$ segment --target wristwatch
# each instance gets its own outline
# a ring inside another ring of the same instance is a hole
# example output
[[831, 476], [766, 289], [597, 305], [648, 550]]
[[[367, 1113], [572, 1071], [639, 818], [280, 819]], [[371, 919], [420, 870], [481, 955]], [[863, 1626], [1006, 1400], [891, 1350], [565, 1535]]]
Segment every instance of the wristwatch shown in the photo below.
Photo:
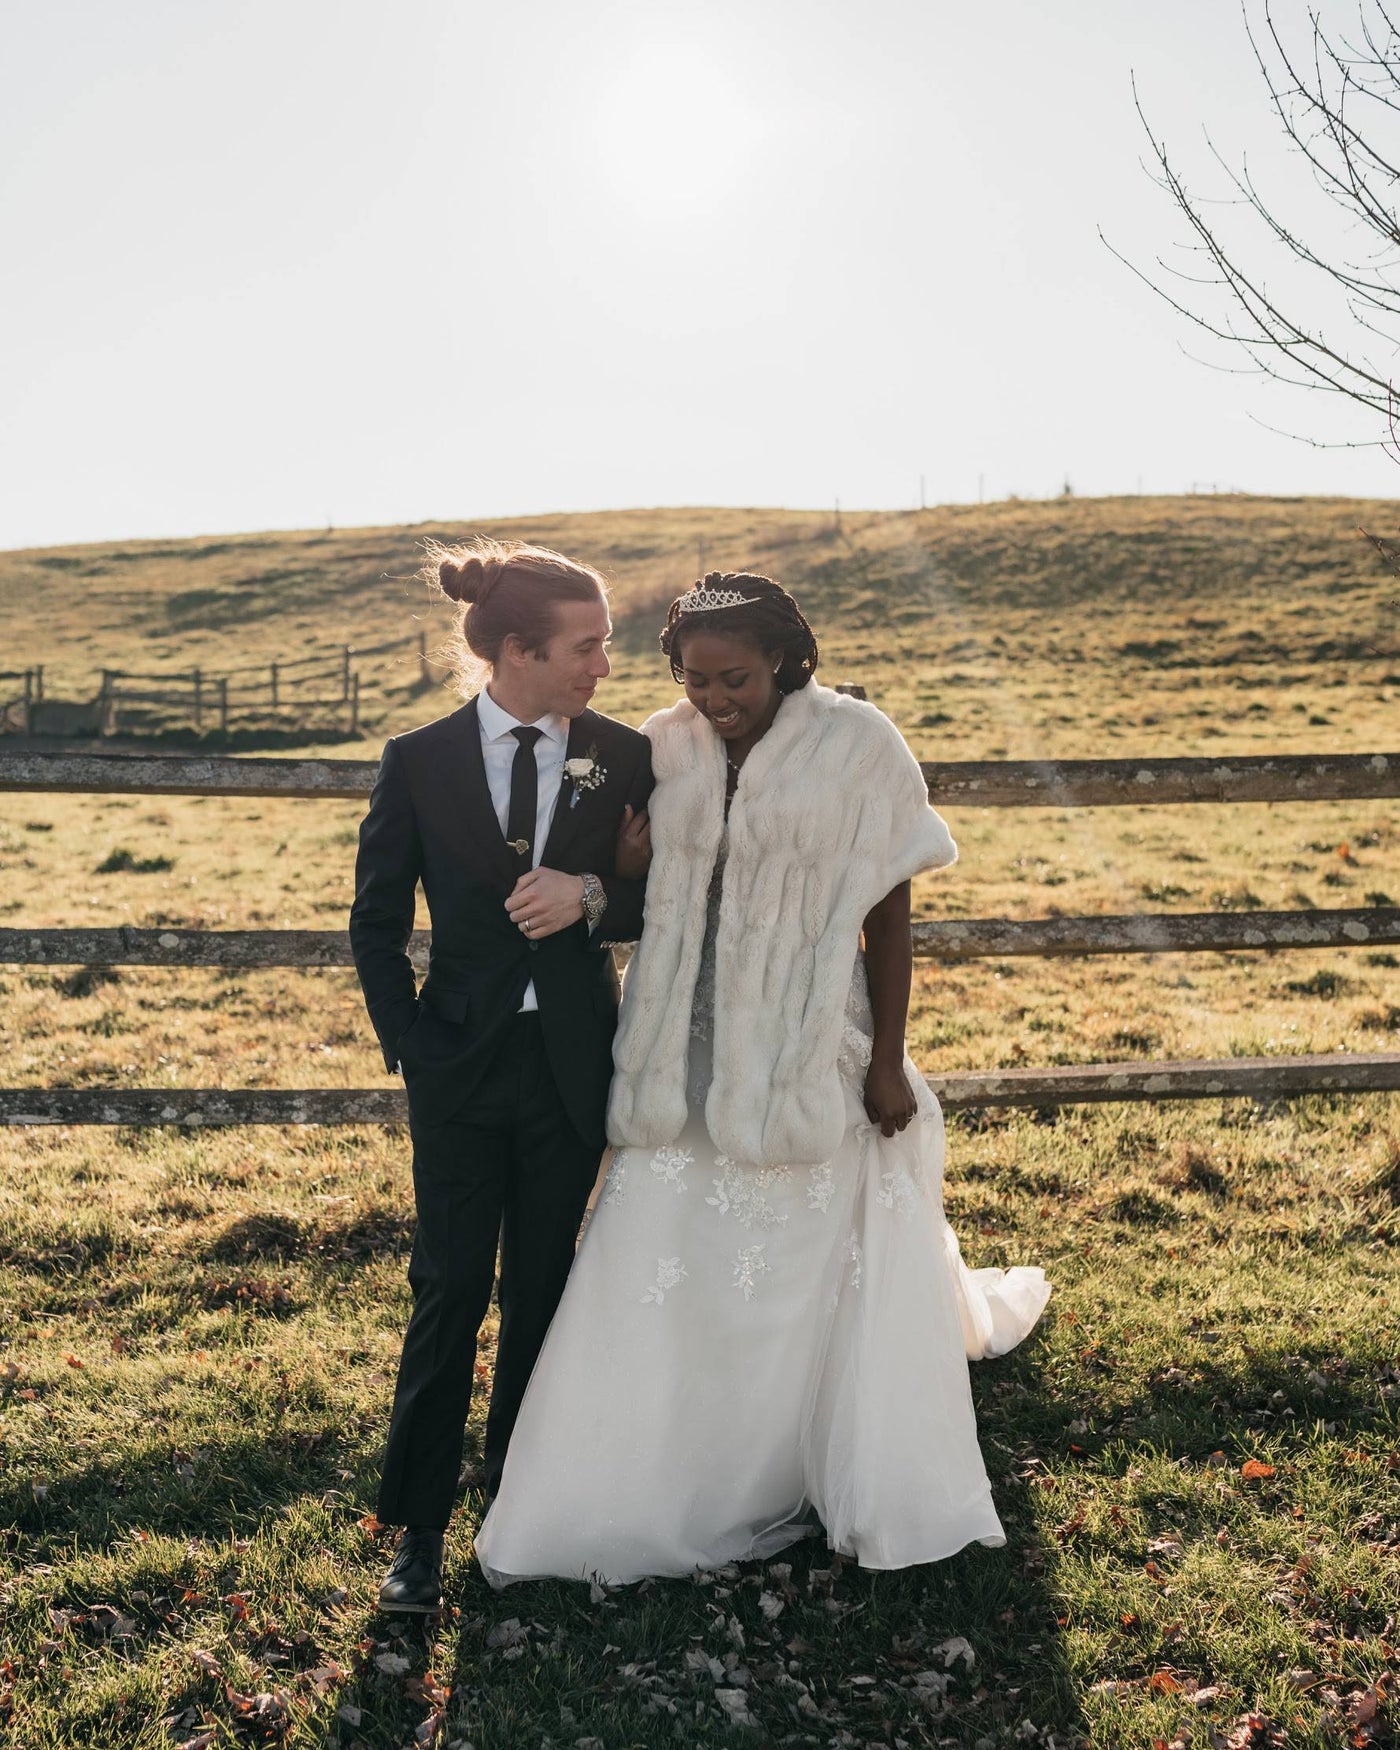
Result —
[[590, 934], [597, 928], [607, 907], [607, 896], [601, 881], [594, 873], [581, 873], [583, 888], [582, 902], [584, 917]]

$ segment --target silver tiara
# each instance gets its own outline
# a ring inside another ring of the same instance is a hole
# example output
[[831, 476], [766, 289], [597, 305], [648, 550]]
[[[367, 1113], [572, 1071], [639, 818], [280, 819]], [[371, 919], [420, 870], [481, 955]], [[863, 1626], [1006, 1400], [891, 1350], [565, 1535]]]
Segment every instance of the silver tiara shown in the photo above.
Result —
[[697, 586], [679, 599], [677, 611], [681, 614], [710, 611], [749, 604], [749, 598], [735, 590], [719, 590]]

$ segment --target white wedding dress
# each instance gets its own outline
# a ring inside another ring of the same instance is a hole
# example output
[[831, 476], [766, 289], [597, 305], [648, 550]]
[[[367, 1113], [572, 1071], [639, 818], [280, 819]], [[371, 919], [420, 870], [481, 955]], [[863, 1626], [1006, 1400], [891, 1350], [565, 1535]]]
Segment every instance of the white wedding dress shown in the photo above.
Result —
[[704, 947], [694, 1000], [687, 1078], [689, 1121], [673, 1146], [616, 1151], [531, 1381], [510, 1444], [499, 1493], [476, 1536], [476, 1556], [493, 1587], [544, 1575], [625, 1583], [646, 1576], [676, 1576], [774, 1552], [810, 1532], [814, 1511], [832, 1548], [880, 1570], [940, 1559], [973, 1542], [1005, 1542], [978, 1445], [966, 1360], [1006, 1353], [1034, 1327], [1051, 1290], [1039, 1268], [967, 1270], [942, 1210], [943, 1118], [935, 1097], [906, 1058], [919, 1112], [904, 1132], [887, 1139], [868, 1121], [861, 1098], [873, 1027], [863, 958], [856, 961], [839, 1064], [848, 1113], [836, 1156], [819, 1166], [754, 1167], [716, 1152], [702, 1116], [710, 1071], [721, 854], [711, 886]]

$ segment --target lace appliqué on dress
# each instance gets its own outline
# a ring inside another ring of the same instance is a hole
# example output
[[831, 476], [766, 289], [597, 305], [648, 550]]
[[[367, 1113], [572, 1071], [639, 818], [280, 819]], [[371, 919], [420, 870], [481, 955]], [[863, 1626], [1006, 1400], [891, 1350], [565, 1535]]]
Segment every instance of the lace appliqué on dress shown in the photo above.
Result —
[[829, 1161], [810, 1167], [809, 1172], [809, 1182], [807, 1192], [808, 1207], [824, 1215], [829, 1210], [835, 1191], [834, 1167]]
[[691, 1037], [708, 1042], [713, 1040], [716, 972], [716, 952], [724, 869], [727, 856], [727, 829], [721, 839], [708, 890], [702, 947], [693, 998], [690, 1031]]
[[658, 1258], [656, 1279], [646, 1290], [641, 1298], [642, 1304], [663, 1305], [667, 1291], [678, 1286], [689, 1274], [678, 1258]]
[[607, 1175], [601, 1200], [605, 1205], [620, 1205], [625, 1200], [627, 1185], [627, 1154], [625, 1150], [619, 1149], [615, 1154]]
[[881, 1187], [877, 1194], [877, 1200], [882, 1207], [894, 1210], [906, 1220], [913, 1215], [919, 1204], [919, 1193], [915, 1181], [905, 1166], [901, 1164], [884, 1173], [881, 1178]]
[[837, 1072], [843, 1082], [859, 1091], [863, 1090], [873, 1051], [874, 1024], [864, 955], [857, 954], [847, 998], [837, 1058]]
[[720, 1169], [720, 1176], [714, 1180], [715, 1194], [706, 1198], [707, 1204], [717, 1209], [721, 1215], [732, 1214], [745, 1229], [778, 1227], [788, 1222], [788, 1213], [776, 1210], [766, 1194], [769, 1189], [790, 1180], [792, 1169], [786, 1165], [774, 1167], [746, 1167], [725, 1155], [718, 1155], [715, 1165]]
[[760, 1243], [740, 1249], [733, 1266], [734, 1285], [740, 1288], [746, 1301], [752, 1301], [756, 1295], [759, 1275], [768, 1273], [771, 1267], [766, 1260], [764, 1245]]
[[691, 1151], [669, 1146], [658, 1149], [652, 1156], [650, 1164], [652, 1173], [659, 1179], [670, 1185], [676, 1192], [681, 1193], [685, 1188], [682, 1177], [686, 1168], [693, 1164], [694, 1157]]

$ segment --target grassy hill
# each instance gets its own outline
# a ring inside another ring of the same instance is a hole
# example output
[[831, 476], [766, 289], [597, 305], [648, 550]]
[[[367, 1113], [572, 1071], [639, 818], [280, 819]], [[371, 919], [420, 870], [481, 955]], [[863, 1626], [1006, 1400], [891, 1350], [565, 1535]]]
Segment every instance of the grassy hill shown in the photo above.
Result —
[[[607, 709], [635, 717], [674, 695], [655, 652], [654, 631], [666, 603], [704, 568], [757, 568], [777, 577], [798, 593], [823, 642], [826, 678], [862, 679], [930, 758], [955, 741], [963, 757], [1093, 753], [1108, 735], [1125, 753], [1239, 750], [1268, 739], [1301, 750], [1357, 746], [1379, 729], [1371, 705], [1392, 702], [1400, 684], [1400, 588], [1359, 530], [1394, 533], [1400, 516], [1391, 502], [1201, 497], [1015, 502], [893, 513], [831, 514], [753, 510], [644, 510], [472, 525], [487, 533], [535, 538], [598, 564], [613, 581], [619, 662]], [[174, 674], [199, 665], [209, 673], [425, 633], [435, 647], [447, 612], [414, 577], [426, 536], [450, 540], [470, 532], [464, 524], [426, 527], [283, 533], [0, 553], [0, 668], [44, 665], [49, 695], [92, 697], [101, 667]], [[417, 659], [405, 654], [362, 659], [364, 732], [371, 740], [451, 706], [419, 688]], [[1227, 675], [1233, 698], [1202, 700]]]

